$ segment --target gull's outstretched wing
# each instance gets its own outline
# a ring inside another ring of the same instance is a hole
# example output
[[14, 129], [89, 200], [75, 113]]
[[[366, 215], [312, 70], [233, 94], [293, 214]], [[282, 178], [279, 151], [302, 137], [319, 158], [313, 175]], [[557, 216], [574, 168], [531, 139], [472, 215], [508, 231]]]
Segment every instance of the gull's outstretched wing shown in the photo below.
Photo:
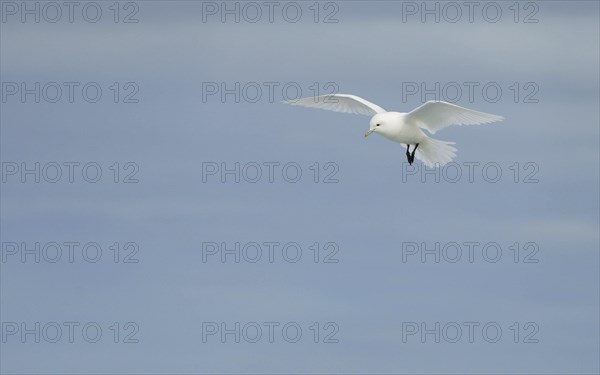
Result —
[[429, 101], [410, 112], [406, 116], [406, 121], [412, 122], [419, 127], [427, 130], [432, 134], [451, 125], [473, 125], [489, 123], [505, 119], [500, 116], [472, 110], [449, 103], [441, 101]]
[[314, 97], [300, 98], [302, 99], [283, 101], [288, 104], [309, 107], [318, 108], [332, 111], [372, 116], [376, 114], [386, 112], [385, 110], [377, 105], [355, 95], [343, 94], [331, 94]]

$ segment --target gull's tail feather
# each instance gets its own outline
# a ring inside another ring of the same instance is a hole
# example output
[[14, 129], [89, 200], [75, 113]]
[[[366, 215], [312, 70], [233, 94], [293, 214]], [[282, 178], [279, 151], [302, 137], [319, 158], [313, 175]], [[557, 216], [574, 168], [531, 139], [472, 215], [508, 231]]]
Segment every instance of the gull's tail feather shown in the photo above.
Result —
[[415, 157], [423, 162], [428, 167], [434, 168], [432, 167], [442, 166], [451, 161], [455, 158], [457, 150], [453, 145], [456, 143], [452, 142], [448, 142], [430, 138], [426, 138], [424, 142], [420, 143], [415, 153]]

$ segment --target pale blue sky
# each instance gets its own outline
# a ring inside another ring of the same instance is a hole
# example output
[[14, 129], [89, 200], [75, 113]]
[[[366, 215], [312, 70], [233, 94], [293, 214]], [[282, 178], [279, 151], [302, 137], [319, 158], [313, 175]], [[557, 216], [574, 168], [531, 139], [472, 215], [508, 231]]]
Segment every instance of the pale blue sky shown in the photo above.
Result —
[[[38, 343], [13, 335], [1, 344], [1, 373], [545, 373], [599, 373], [599, 341], [599, 10], [597, 2], [535, 1], [538, 23], [514, 23], [511, 2], [499, 2], [504, 15], [494, 24], [477, 14], [473, 22], [402, 22], [402, 2], [336, 1], [338, 23], [313, 23], [312, 2], [299, 2], [304, 14], [299, 22], [221, 22], [215, 17], [202, 22], [202, 2], [139, 1], [138, 23], [113, 23], [112, 3], [100, 3], [104, 13], [99, 22], [22, 23], [13, 15], [0, 24], [0, 70], [2, 82], [97, 82], [104, 91], [99, 103], [88, 103], [76, 95], [75, 102], [23, 103], [12, 95], [2, 104], [0, 154], [3, 163], [96, 162], [104, 170], [100, 183], [86, 183], [78, 174], [74, 183], [20, 183], [17, 174], [2, 184], [1, 235], [5, 254], [9, 242], [98, 242], [104, 250], [101, 262], [23, 262], [9, 254], [1, 266], [1, 322], [33, 323], [97, 322], [103, 330], [102, 340], [92, 345], [78, 336], [74, 342]], [[357, 94], [390, 110], [408, 111], [422, 102], [418, 95], [402, 101], [402, 83], [494, 82], [504, 90], [501, 99], [492, 104], [478, 93], [471, 104], [465, 97], [456, 104], [504, 116], [505, 122], [479, 127], [449, 128], [436, 134], [439, 139], [457, 142], [459, 167], [471, 162], [498, 163], [504, 175], [498, 183], [489, 183], [478, 173], [472, 184], [464, 177], [456, 183], [403, 175], [404, 148], [375, 135], [363, 140], [369, 118], [283, 105], [281, 91], [276, 89], [274, 104], [265, 96], [256, 103], [211, 97], [202, 103], [202, 82], [261, 82], [296, 83], [310, 96], [311, 85], [335, 82], [340, 92]], [[274, 343], [221, 342], [216, 336], [202, 343], [202, 322], [281, 322], [296, 322], [303, 328], [302, 340], [292, 345], [276, 335]], [[298, 242], [304, 251], [301, 261], [219, 262], [218, 257], [202, 262], [202, 242], [249, 242]], [[295, 162], [303, 169], [303, 178], [293, 185], [277, 174], [273, 183], [221, 183], [218, 175], [202, 182], [202, 163]], [[403, 243], [496, 242], [504, 249], [501, 261], [420, 262], [418, 257], [402, 262]], [[457, 343], [402, 339], [402, 322], [500, 324], [504, 336], [496, 343], [487, 343], [479, 333], [472, 344], [464, 337]], [[111, 243], [137, 242], [137, 264], [112, 263]], [[138, 104], [113, 104], [112, 84], [136, 82]], [[311, 244], [337, 243], [339, 263], [313, 263]], [[539, 263], [513, 263], [511, 244], [537, 243]], [[138, 324], [137, 343], [113, 343], [113, 322]], [[136, 162], [138, 184], [112, 183], [114, 162], [125, 176], [124, 163]], [[313, 343], [312, 323], [320, 322], [320, 342], [329, 331], [322, 328], [328, 322], [336, 323], [338, 343]], [[534, 83], [538, 103], [513, 102], [513, 82], [527, 95], [526, 82]], [[323, 184], [326, 162], [336, 163], [338, 183]], [[536, 343], [522, 343], [527, 321], [537, 324]], [[538, 183], [524, 184], [527, 162], [535, 163]], [[513, 343], [512, 323], [519, 322], [522, 342]], [[314, 183], [311, 165], [320, 163], [319, 183]], [[513, 182], [513, 163], [520, 163], [519, 183]], [[332, 10], [322, 2], [319, 17]], [[135, 8], [120, 9], [120, 18]], [[535, 9], [520, 9], [519, 18]]]

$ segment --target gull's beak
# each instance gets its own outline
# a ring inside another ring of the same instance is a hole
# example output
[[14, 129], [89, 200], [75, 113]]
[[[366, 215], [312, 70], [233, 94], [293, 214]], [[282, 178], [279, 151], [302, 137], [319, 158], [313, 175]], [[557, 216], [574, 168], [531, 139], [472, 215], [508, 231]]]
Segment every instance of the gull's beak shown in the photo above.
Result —
[[364, 135], [366, 139], [374, 130], [375, 129], [372, 129], [370, 130], [364, 133], [366, 134]]

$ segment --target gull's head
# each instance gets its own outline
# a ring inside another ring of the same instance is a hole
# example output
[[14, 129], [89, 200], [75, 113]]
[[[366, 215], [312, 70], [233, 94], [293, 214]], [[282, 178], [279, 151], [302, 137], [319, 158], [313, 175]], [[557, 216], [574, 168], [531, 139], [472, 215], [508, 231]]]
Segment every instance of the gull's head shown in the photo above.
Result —
[[370, 128], [365, 134], [365, 138], [369, 136], [370, 134], [374, 132], [382, 134], [388, 129], [390, 120], [390, 113], [380, 113], [373, 116], [370, 121]]

